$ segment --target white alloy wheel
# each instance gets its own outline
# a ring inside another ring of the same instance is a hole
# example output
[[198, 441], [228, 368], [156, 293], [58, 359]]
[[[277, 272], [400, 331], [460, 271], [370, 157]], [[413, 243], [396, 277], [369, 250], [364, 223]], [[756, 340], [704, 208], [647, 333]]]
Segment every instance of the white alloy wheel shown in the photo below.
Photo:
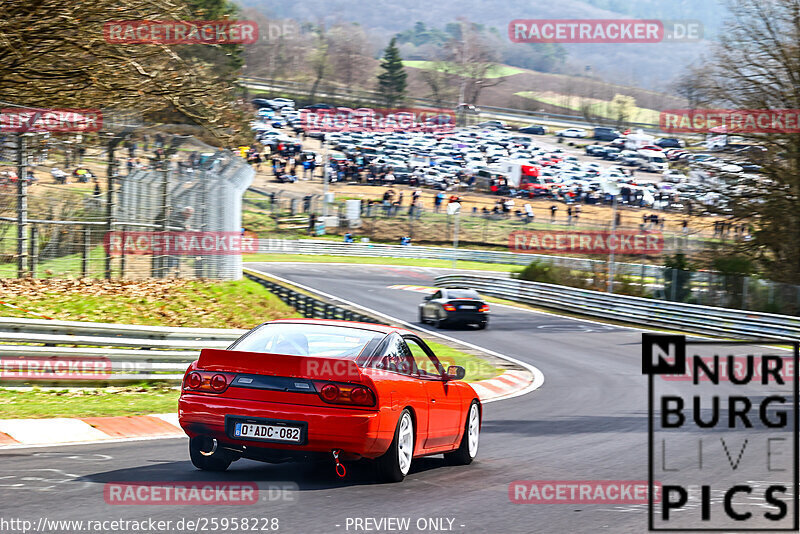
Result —
[[409, 471], [413, 454], [413, 447], [414, 435], [412, 418], [408, 412], [404, 412], [401, 417], [400, 421], [397, 444], [398, 450], [398, 465], [402, 474], [406, 475]]
[[470, 458], [475, 458], [478, 452], [480, 425], [480, 421], [478, 405], [473, 403], [470, 409], [468, 427], [468, 450]]

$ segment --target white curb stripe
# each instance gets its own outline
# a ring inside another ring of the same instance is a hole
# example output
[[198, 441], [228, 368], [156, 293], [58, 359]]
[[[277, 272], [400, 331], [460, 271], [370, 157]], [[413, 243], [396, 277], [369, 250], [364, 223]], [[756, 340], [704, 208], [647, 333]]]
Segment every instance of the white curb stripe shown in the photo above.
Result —
[[7, 434], [22, 444], [52, 444], [59, 443], [104, 440], [109, 439], [108, 435], [94, 428], [89, 424], [78, 419], [62, 418], [54, 418], [52, 419], [24, 419], [0, 420], [0, 431]]
[[160, 419], [174, 426], [179, 430], [182, 430], [179, 423], [178, 414], [176, 413], [169, 413], [165, 414], [147, 414]]

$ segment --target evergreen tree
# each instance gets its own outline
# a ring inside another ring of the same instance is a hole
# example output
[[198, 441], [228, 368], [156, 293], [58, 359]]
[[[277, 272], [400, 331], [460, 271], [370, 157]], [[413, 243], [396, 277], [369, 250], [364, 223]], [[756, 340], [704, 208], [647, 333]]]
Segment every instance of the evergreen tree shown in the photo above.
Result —
[[[203, 44], [186, 45], [177, 50], [184, 59], [190, 58], [204, 62], [214, 66], [218, 75], [226, 80], [231, 81], [235, 79], [244, 63], [242, 44], [226, 44], [211, 46]], [[233, 2], [229, 0], [188, 0], [184, 2], [194, 18], [198, 20], [211, 20], [215, 21], [227, 19], [236, 20], [239, 14], [239, 7]]]
[[380, 66], [382, 71], [378, 76], [378, 90], [382, 94], [387, 106], [391, 107], [404, 100], [407, 86], [407, 74], [404, 68], [400, 54], [396, 44], [396, 38], [392, 38], [384, 53]]

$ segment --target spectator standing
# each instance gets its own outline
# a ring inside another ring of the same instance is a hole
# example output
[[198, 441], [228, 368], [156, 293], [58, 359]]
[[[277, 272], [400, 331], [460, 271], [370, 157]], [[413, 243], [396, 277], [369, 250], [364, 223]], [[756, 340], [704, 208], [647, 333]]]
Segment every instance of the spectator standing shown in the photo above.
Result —
[[309, 216], [308, 229], [308, 234], [312, 236], [315, 235], [317, 217], [315, 213], [311, 213]]
[[556, 204], [552, 204], [550, 208], [551, 214], [551, 223], [553, 223], [555, 222], [556, 214], [558, 207]]
[[404, 198], [404, 192], [400, 190], [397, 200], [394, 204], [394, 215], [395, 215], [400, 212], [399, 211], [402, 206]]
[[434, 200], [434, 211], [435, 213], [439, 213], [445, 196], [443, 192], [440, 191], [435, 197]]
[[394, 195], [394, 191], [392, 189], [388, 189], [383, 196], [383, 200], [384, 214], [387, 216], [391, 215], [391, 208]]
[[504, 212], [505, 212], [507, 216], [509, 216], [513, 209], [515, 205], [515, 204], [514, 200], [510, 197], [504, 202]]
[[532, 206], [528, 203], [527, 202], [524, 206], [525, 216], [525, 223], [530, 223], [534, 221], [535, 215], [533, 211]]

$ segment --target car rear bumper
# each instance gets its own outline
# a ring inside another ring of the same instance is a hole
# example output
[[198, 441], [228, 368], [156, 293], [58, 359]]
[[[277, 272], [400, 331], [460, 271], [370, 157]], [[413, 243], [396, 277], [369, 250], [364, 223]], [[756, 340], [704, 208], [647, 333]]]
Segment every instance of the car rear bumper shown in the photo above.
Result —
[[481, 312], [458, 311], [454, 312], [447, 312], [446, 321], [450, 323], [477, 323], [488, 322], [488, 314]]
[[[224, 446], [236, 449], [246, 446], [247, 450], [262, 449], [292, 453], [308, 453], [329, 452], [336, 448], [350, 455], [374, 458], [384, 453], [393, 439], [394, 425], [388, 423], [381, 426], [382, 412], [332, 407], [310, 406], [196, 395], [183, 393], [179, 401], [179, 423], [189, 437], [204, 435], [215, 439]], [[234, 438], [226, 432], [226, 416], [230, 418], [241, 417], [303, 422], [307, 424], [305, 444], [267, 442], [248, 438]]]

